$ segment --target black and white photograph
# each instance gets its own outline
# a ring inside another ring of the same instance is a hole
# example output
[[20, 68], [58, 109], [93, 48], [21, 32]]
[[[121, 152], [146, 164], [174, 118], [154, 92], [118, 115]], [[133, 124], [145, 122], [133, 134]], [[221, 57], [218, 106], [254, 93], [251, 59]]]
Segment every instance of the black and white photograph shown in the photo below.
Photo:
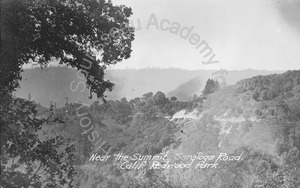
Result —
[[0, 188], [300, 188], [300, 0], [86, 0], [1, 0], [0, 23], [1, 36], [0, 51], [0, 127], [1, 149]]

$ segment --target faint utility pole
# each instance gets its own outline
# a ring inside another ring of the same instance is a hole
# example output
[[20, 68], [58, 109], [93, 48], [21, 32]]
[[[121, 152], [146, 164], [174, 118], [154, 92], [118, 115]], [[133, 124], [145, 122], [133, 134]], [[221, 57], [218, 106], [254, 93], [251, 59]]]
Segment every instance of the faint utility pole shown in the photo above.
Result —
[[54, 114], [56, 114], [57, 103], [55, 101], [54, 106]]
[[66, 105], [68, 105], [69, 99], [68, 97], [65, 97], [66, 103]]

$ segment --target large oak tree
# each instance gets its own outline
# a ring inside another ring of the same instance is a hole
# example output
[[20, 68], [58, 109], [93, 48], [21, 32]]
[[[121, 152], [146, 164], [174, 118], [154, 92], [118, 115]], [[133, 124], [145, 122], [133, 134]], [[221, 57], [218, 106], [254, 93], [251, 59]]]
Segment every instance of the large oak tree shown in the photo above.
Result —
[[[84, 72], [87, 78], [87, 85], [90, 89], [90, 91], [96, 93], [98, 97], [103, 97], [103, 94], [107, 89], [112, 90], [113, 84], [109, 81], [104, 79], [104, 71], [107, 65], [114, 64], [130, 57], [131, 49], [131, 43], [134, 39], [133, 28], [128, 26], [129, 22], [129, 16], [132, 14], [131, 9], [123, 5], [117, 6], [106, 0], [54, 0], [47, 2], [43, 0], [38, 1], [30, 0], [2, 0], [1, 7], [1, 75], [1, 86], [7, 86], [12, 84], [16, 86], [16, 82], [23, 65], [29, 63], [36, 63], [45, 66], [51, 61], [56, 60], [61, 64], [79, 69]], [[98, 58], [95, 57], [98, 53]]]
[[38, 132], [43, 126], [51, 124], [51, 117], [47, 119], [41, 119], [36, 116], [35, 104], [29, 101], [12, 97], [12, 93], [18, 86], [23, 66], [28, 63], [46, 66], [52, 61], [56, 61], [63, 65], [75, 68], [84, 73], [88, 87], [91, 93], [96, 93], [98, 98], [104, 98], [104, 91], [113, 89], [113, 83], [103, 77], [107, 65], [115, 64], [130, 57], [131, 49], [131, 44], [134, 38], [133, 28], [128, 26], [129, 18], [132, 13], [131, 9], [123, 5], [117, 6], [106, 0], [1, 0], [1, 41], [0, 64], [0, 115], [1, 137], [1, 182], [0, 187], [41, 187], [47, 183], [49, 187], [56, 185], [71, 187], [73, 183], [74, 168], [72, 167], [73, 161], [72, 146], [62, 142], [67, 141], [60, 137], [39, 138]]

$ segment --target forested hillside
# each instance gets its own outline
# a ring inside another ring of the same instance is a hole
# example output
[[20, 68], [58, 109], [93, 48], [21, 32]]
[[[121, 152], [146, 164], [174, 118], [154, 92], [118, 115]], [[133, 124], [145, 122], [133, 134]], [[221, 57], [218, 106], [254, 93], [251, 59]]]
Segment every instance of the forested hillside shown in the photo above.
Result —
[[[0, 188], [287, 188], [300, 188], [300, 69], [288, 72], [249, 69], [228, 71], [220, 68], [237, 69], [247, 68], [281, 70], [299, 69], [297, 62], [299, 43], [296, 32], [291, 32], [299, 8], [294, 1], [274, 3], [256, 1], [211, 3], [203, 1], [162, 3], [157, 1], [133, 3], [120, 1], [99, 0], [1, 0], [0, 91]], [[127, 64], [138, 69], [114, 69], [118, 66], [125, 68]], [[179, 67], [162, 69], [164, 67]]]
[[[216, 71], [206, 70], [201, 70], [197, 71], [198, 75], [184, 83], [179, 85], [178, 87], [167, 93], [167, 96], [175, 96], [180, 100], [184, 100], [184, 101], [188, 100], [195, 94], [199, 94], [204, 89], [205, 83], [209, 78], [219, 79], [220, 82], [225, 82], [222, 84], [230, 85], [234, 84], [239, 81], [243, 79], [250, 78], [257, 75], [267, 75], [277, 73], [283, 73], [283, 71], [275, 71], [257, 70], [249, 69], [243, 70], [229, 71], [221, 69], [221, 70]], [[222, 75], [225, 80], [218, 78]]]
[[[259, 76], [243, 80], [232, 86], [210, 90], [215, 87], [211, 80], [207, 81], [207, 86], [201, 95], [196, 96], [187, 102], [178, 101], [176, 97], [167, 98], [163, 92], [152, 93], [150, 92], [129, 101], [124, 98], [120, 100], [110, 100], [105, 103], [94, 102], [90, 107], [81, 104], [67, 103], [64, 108], [53, 108], [40, 114], [52, 114], [52, 118], [57, 120], [55, 125], [43, 130], [41, 135], [62, 135], [76, 146], [75, 159], [77, 174], [77, 183], [82, 187], [182, 187], [229, 188], [236, 187], [247, 188], [260, 186], [269, 187], [296, 188], [300, 186], [300, 123], [300, 71], [289, 71], [283, 74], [276, 74], [265, 76]], [[196, 155], [217, 156], [221, 153], [234, 156], [241, 155], [241, 159], [236, 161], [222, 160], [218, 161], [218, 168], [197, 167], [196, 159], [189, 168], [174, 168], [154, 169], [150, 167], [154, 161], [148, 161], [147, 166], [138, 170], [130, 169], [121, 169], [122, 162], [112, 159], [102, 162], [91, 160], [92, 155], [99, 152], [94, 151], [94, 143], [90, 138], [91, 134], [90, 128], [98, 134], [111, 148], [110, 155], [121, 153], [131, 156], [136, 154], [153, 156], [167, 153], [169, 162], [175, 162], [179, 164], [190, 162], [192, 158], [173, 158], [177, 155]], [[91, 121], [89, 127], [84, 127], [80, 124], [82, 117], [88, 117]]]
[[[75, 163], [78, 168], [78, 179], [80, 184], [84, 187], [92, 187], [96, 186], [108, 187], [112, 184], [122, 184], [125, 180], [120, 169], [110, 161], [107, 163], [92, 163], [87, 161], [93, 153], [94, 143], [89, 140], [90, 133], [86, 133], [87, 128], [81, 126], [81, 121], [82, 117], [77, 116], [83, 114], [91, 120], [91, 127], [98, 133], [100, 138], [109, 144], [112, 149], [110, 153], [115, 153], [122, 152], [128, 154], [139, 153], [145, 155], [153, 155], [161, 153], [164, 148], [169, 147], [173, 144], [177, 143], [175, 135], [181, 129], [174, 122], [170, 121], [171, 117], [177, 112], [184, 109], [192, 111], [202, 99], [197, 99], [187, 102], [178, 101], [175, 97], [167, 98], [164, 93], [160, 92], [155, 93], [149, 92], [138, 98], [127, 101], [125, 97], [120, 100], [110, 100], [105, 103], [94, 102], [90, 107], [78, 103], [67, 104], [62, 108], [52, 108], [43, 114], [52, 114], [51, 117], [57, 121], [56, 125], [43, 130], [41, 135], [62, 135], [63, 137], [71, 139], [71, 143], [76, 145]], [[105, 175], [109, 169], [114, 171], [119, 177]], [[40, 112], [40, 116], [44, 115]]]

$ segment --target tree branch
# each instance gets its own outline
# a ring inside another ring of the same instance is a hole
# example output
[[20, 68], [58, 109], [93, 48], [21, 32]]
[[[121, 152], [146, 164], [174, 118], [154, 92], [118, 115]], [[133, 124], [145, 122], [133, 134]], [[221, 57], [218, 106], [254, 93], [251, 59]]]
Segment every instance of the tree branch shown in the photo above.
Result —
[[40, 162], [40, 164], [38, 168], [29, 180], [28, 184], [28, 188], [29, 188], [29, 187], [31, 183], [32, 178], [35, 176], [36, 176], [37, 172], [42, 168], [42, 162]]

